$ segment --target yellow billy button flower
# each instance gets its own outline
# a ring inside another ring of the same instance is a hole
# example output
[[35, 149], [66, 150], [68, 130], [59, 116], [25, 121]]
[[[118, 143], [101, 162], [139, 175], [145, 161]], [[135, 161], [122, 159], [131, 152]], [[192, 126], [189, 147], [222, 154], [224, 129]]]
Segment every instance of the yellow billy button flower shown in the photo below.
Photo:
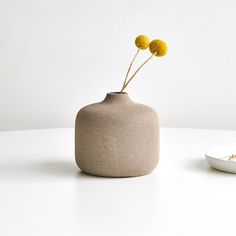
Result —
[[159, 57], [166, 55], [168, 49], [167, 44], [163, 41], [159, 39], [158, 39], [151, 41], [151, 43], [149, 45], [149, 49], [152, 54], [156, 53], [155, 55]]
[[135, 40], [135, 45], [140, 49], [144, 50], [148, 48], [149, 46], [149, 38], [147, 36], [143, 35], [139, 35]]

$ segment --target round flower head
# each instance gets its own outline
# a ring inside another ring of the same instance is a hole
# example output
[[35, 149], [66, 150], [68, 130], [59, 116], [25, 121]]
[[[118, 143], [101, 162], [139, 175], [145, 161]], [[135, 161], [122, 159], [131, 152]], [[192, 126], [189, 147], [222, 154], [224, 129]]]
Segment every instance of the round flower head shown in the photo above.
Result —
[[156, 56], [160, 56], [158, 57], [164, 56], [167, 52], [168, 48], [166, 43], [164, 41], [158, 39], [151, 41], [151, 43], [149, 45], [149, 49], [152, 54], [156, 53]]
[[143, 35], [139, 35], [135, 40], [135, 45], [139, 48], [143, 50], [147, 49], [149, 46], [149, 38], [147, 36]]

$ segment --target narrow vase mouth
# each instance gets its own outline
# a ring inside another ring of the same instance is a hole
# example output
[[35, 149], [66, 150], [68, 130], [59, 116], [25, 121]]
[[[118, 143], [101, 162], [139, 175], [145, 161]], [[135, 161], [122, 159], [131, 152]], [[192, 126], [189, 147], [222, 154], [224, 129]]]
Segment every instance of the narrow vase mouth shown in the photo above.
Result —
[[121, 92], [123, 93], [119, 92], [110, 92], [107, 94], [112, 95], [113, 95], [117, 96], [115, 95], [119, 96], [124, 95], [128, 95], [128, 93], [126, 92]]
[[105, 102], [114, 103], [128, 103], [132, 102], [130, 98], [129, 97], [128, 93], [124, 92], [120, 93], [121, 92], [108, 92], [104, 100]]

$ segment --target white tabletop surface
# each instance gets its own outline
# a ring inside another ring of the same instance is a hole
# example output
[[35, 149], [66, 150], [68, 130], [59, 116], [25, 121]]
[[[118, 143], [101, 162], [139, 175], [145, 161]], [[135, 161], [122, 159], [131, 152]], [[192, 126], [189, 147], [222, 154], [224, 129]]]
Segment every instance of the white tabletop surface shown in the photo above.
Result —
[[94, 236], [117, 236], [182, 235], [215, 235], [236, 235], [236, 175], [216, 171], [210, 168], [204, 157], [205, 151], [212, 146], [236, 144], [236, 131], [162, 128], [161, 133], [161, 155], [159, 165], [153, 173], [144, 177], [115, 179], [93, 177], [81, 173], [74, 162], [74, 144], [73, 129], [55, 129], [22, 131], [0, 132], [0, 236], [42, 236], [47, 235], [54, 236]]

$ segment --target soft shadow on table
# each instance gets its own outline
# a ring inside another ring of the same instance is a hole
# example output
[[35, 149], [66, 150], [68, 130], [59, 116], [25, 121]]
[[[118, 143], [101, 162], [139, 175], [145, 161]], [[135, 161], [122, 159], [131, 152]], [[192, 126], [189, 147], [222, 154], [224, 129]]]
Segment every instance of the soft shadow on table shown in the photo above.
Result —
[[32, 162], [2, 163], [0, 166], [0, 176], [6, 178], [10, 179], [23, 178], [52, 177], [78, 177], [79, 170], [75, 162], [71, 161], [63, 161], [59, 160], [61, 161], [52, 161]]
[[101, 179], [106, 180], [129, 180], [142, 178], [147, 176], [139, 176], [131, 177], [133, 176], [129, 177], [109, 177], [99, 176], [88, 174], [80, 170], [78, 170], [77, 174], [80, 179], [85, 180]]
[[43, 162], [38, 164], [34, 166], [35, 171], [39, 172], [42, 174], [44, 174], [57, 177], [75, 177], [80, 179], [81, 180], [87, 180], [97, 178], [104, 178], [102, 177], [101, 177], [89, 175], [83, 172], [77, 167], [76, 163], [71, 161], [72, 162], [60, 161], [62, 162], [57, 161], [54, 162]]
[[43, 162], [36, 165], [34, 165], [34, 170], [43, 174], [54, 176], [69, 177], [77, 176], [79, 171], [77, 165], [76, 167], [76, 163], [71, 161], [72, 162], [66, 161], [53, 161], [49, 162]]
[[[108, 180], [106, 179], [114, 180], [118, 178], [109, 178], [89, 175], [81, 171], [78, 167], [74, 161], [52, 160], [54, 161], [46, 161], [36, 162], [30, 161], [26, 162], [21, 162], [1, 163], [0, 168], [0, 178], [11, 180], [16, 180], [25, 179], [29, 180], [37, 178], [75, 178], [79, 180], [90, 180], [99, 179]], [[130, 177], [125, 179], [135, 179]], [[138, 176], [134, 178], [139, 178]], [[119, 178], [122, 179], [124, 178]]]
[[197, 171], [195, 170], [207, 173], [213, 175], [220, 175], [229, 176], [229, 175], [231, 176], [236, 174], [228, 173], [211, 168], [205, 159], [199, 157], [198, 159], [193, 160], [189, 161], [189, 164], [188, 162], [187, 167], [191, 169]]

